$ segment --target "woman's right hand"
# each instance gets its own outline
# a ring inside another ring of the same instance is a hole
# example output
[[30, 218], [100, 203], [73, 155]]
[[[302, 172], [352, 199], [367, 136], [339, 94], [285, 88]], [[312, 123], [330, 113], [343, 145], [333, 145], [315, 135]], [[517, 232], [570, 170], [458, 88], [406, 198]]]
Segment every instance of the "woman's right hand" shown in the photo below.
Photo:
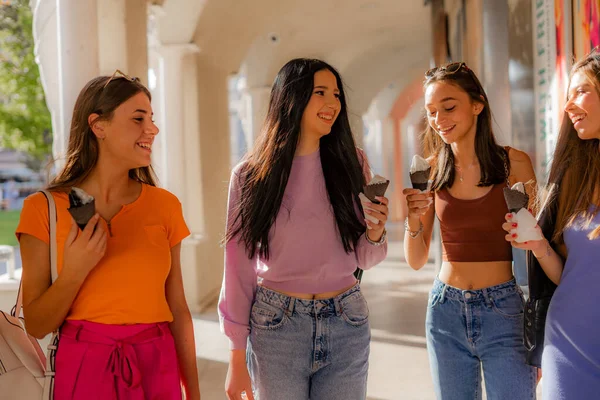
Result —
[[507, 233], [505, 240], [511, 243], [512, 246], [516, 248], [521, 249], [528, 251], [532, 251], [537, 258], [539, 255], [544, 254], [548, 246], [547, 241], [544, 237], [540, 228], [537, 224], [535, 228], [543, 238], [540, 240], [532, 240], [524, 242], [517, 242], [518, 234], [514, 231], [518, 226], [517, 221], [513, 219], [513, 215], [514, 214], [510, 213], [505, 215], [506, 222], [501, 226]]
[[63, 271], [69, 271], [82, 280], [86, 278], [89, 273], [103, 257], [105, 253], [107, 245], [107, 233], [102, 223], [99, 222], [100, 216], [96, 213], [90, 220], [80, 234], [78, 225], [72, 219], [72, 226], [65, 242], [64, 253]]
[[[225, 389], [228, 400], [254, 400], [251, 381], [247, 367], [245, 350], [232, 350], [230, 361], [225, 384]], [[241, 396], [243, 392], [245, 392], [245, 397]]]
[[433, 202], [432, 192], [423, 192], [417, 189], [410, 188], [406, 188], [402, 191], [406, 198], [408, 210], [408, 218], [418, 218], [427, 213], [430, 207]]

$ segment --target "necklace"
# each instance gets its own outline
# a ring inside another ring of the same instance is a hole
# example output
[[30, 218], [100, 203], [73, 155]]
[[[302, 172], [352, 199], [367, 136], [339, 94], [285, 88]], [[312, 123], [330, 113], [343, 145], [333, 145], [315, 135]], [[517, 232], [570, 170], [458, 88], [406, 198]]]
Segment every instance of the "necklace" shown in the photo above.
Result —
[[[459, 179], [459, 180], [462, 184], [464, 181], [464, 170], [459, 165], [455, 164], [455, 168], [460, 172]], [[475, 161], [473, 161], [466, 169], [468, 170], [475, 166]]]

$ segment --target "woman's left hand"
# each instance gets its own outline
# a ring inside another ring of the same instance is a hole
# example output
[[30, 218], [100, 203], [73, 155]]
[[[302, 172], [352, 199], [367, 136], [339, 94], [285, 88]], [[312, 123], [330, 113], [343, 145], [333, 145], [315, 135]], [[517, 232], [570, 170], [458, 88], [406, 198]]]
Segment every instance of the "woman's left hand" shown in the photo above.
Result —
[[389, 201], [385, 196], [377, 196], [376, 199], [382, 204], [376, 204], [372, 202], [368, 202], [362, 201], [362, 204], [365, 214], [370, 216], [378, 221], [377, 223], [373, 222], [367, 218], [364, 219], [367, 225], [367, 233], [369, 240], [376, 242], [380, 240], [383, 234], [388, 217], [389, 211], [388, 207]]

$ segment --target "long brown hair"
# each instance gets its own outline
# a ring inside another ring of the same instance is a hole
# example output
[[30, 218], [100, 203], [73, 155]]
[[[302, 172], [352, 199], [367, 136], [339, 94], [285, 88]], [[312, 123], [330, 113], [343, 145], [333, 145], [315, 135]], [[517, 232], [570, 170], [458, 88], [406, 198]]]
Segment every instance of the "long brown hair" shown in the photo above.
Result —
[[[553, 198], [558, 201], [558, 211], [552, 239], [555, 243], [564, 244], [563, 233], [565, 229], [573, 224], [577, 218], [581, 216], [585, 219], [588, 227], [598, 212], [597, 208], [590, 210], [590, 205], [597, 204], [600, 174], [600, 139], [581, 140], [578, 135], [566, 111], [565, 110], [549, 175], [549, 198], [546, 203]], [[574, 65], [571, 71], [571, 79], [576, 72], [584, 73], [600, 96], [600, 53], [596, 51], [589, 54]], [[600, 225], [589, 234], [589, 239], [597, 239], [600, 235]]]
[[[47, 189], [54, 191], [69, 191], [71, 187], [76, 186], [85, 180], [96, 165], [99, 154], [99, 146], [98, 141], [88, 122], [88, 117], [94, 113], [99, 114], [98, 120], [110, 121], [113, 117], [115, 109], [132, 97], [142, 92], [151, 100], [151, 95], [148, 89], [136, 79], [130, 79], [121, 76], [114, 78], [107, 76], [101, 76], [90, 80], [81, 91], [76, 101], [71, 122], [69, 141], [65, 166], [51, 182]], [[129, 178], [149, 185], [156, 186], [156, 178], [152, 166], [130, 169]]]
[[[424, 84], [424, 89], [436, 82], [446, 82], [454, 85], [465, 91], [473, 102], [481, 103], [484, 107], [477, 119], [475, 143], [475, 152], [480, 164], [481, 178], [477, 186], [484, 187], [505, 182], [507, 177], [505, 172], [504, 163], [510, 168], [510, 163], [505, 149], [497, 144], [492, 129], [492, 118], [488, 98], [479, 80], [473, 71], [467, 67], [465, 63], [460, 63], [460, 67], [454, 71], [450, 67], [450, 71], [443, 67], [433, 69], [427, 72]], [[452, 186], [455, 178], [455, 167], [454, 156], [450, 145], [445, 143], [428, 123], [422, 136], [425, 154], [433, 157], [432, 176], [432, 191]]]

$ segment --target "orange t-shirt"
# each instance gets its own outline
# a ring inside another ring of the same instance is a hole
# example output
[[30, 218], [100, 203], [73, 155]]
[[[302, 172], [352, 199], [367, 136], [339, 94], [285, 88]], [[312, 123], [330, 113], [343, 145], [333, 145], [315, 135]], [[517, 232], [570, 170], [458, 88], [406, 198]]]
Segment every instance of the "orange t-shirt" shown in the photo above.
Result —
[[[105, 255], [89, 274], [80, 289], [67, 316], [71, 320], [83, 320], [108, 324], [125, 324], [171, 322], [173, 317], [166, 299], [165, 285], [171, 266], [171, 249], [190, 234], [183, 217], [181, 204], [175, 196], [166, 190], [143, 184], [139, 198], [132, 203], [125, 205], [111, 221], [112, 237], [109, 236]], [[35, 193], [25, 200], [16, 232], [17, 238], [22, 234], [29, 234], [49, 244], [48, 203], [43, 193]], [[57, 266], [59, 274], [62, 268], [65, 241], [71, 228], [71, 217], [68, 211], [69, 205], [68, 194], [60, 192], [53, 192], [57, 210]]]

